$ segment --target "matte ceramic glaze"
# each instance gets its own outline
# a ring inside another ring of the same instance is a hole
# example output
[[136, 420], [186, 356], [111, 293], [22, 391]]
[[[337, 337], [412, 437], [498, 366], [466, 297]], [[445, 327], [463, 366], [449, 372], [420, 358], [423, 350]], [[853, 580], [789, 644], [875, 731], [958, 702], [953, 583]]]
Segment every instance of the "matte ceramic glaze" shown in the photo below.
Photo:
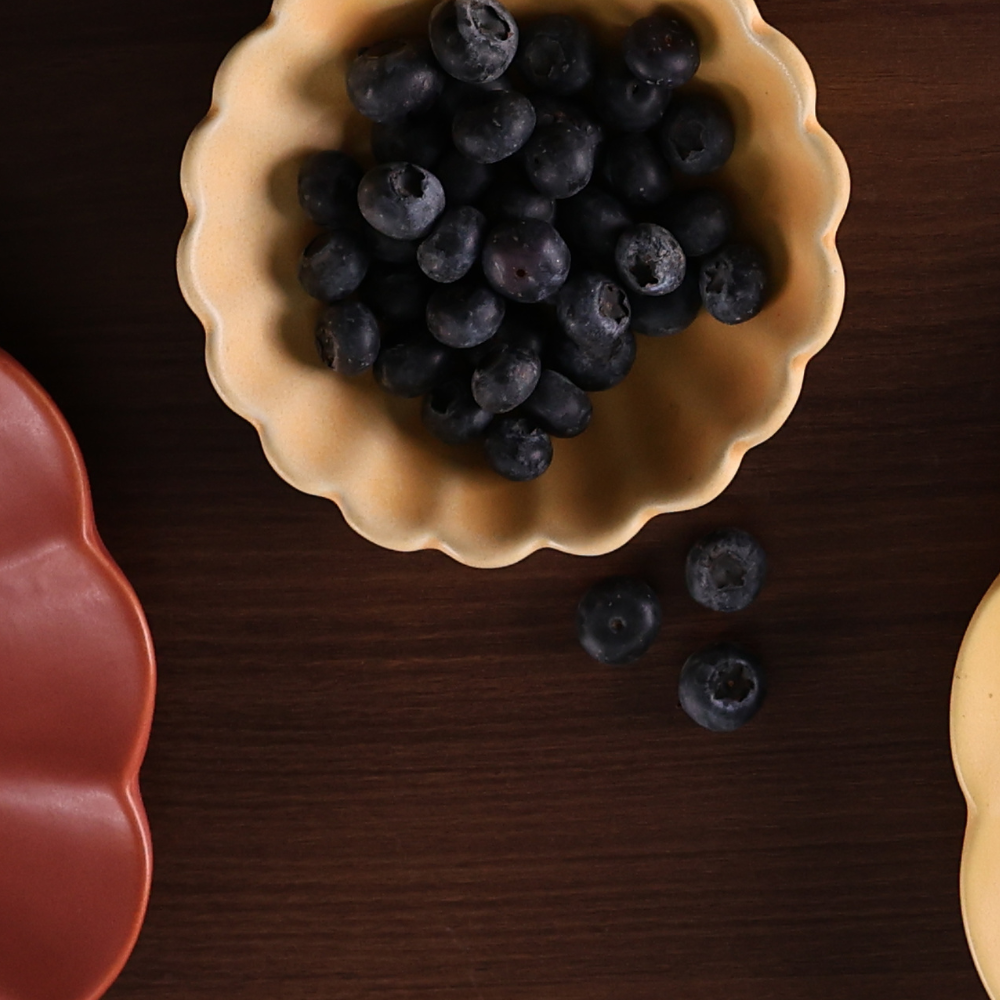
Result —
[[94, 525], [85, 471], [71, 432], [47, 395], [12, 358], [0, 351], [0, 614], [0, 997], [21, 1000], [91, 1000], [101, 995], [119, 972], [134, 943], [146, 908], [151, 874], [150, 838], [138, 788], [138, 772], [148, 738], [154, 695], [154, 656], [142, 610], [128, 583], [101, 544]]
[[968, 819], [960, 875], [962, 911], [971, 952], [990, 998], [1000, 997], [1000, 577], [979, 605], [966, 634], [956, 663], [951, 702], [951, 740], [955, 769], [968, 805]]
[[[351, 527], [378, 544], [404, 551], [433, 546], [472, 566], [508, 565], [544, 545], [579, 554], [602, 554], [627, 542], [652, 515], [702, 505], [718, 495], [733, 477], [745, 452], [778, 430], [799, 396], [805, 364], [831, 337], [841, 314], [845, 285], [834, 238], [848, 201], [849, 177], [842, 154], [815, 119], [815, 83], [803, 57], [785, 37], [765, 24], [751, 0], [682, 0], [673, 8], [695, 26], [704, 52], [696, 86], [711, 89], [726, 100], [737, 122], [737, 148], [718, 180], [736, 200], [744, 229], [766, 249], [776, 282], [765, 310], [748, 324], [729, 328], [703, 314], [684, 334], [658, 339], [641, 338], [634, 372], [616, 389], [595, 395], [591, 429], [576, 439], [556, 441], [552, 469], [531, 484], [508, 483], [489, 470], [476, 447], [452, 449], [435, 442], [420, 424], [419, 403], [386, 397], [369, 374], [347, 380], [321, 366], [312, 341], [318, 307], [296, 283], [297, 258], [314, 230], [296, 203], [296, 174], [306, 153], [339, 146], [366, 158], [367, 126], [349, 106], [344, 87], [345, 61], [358, 46], [405, 31], [423, 32], [430, 5], [385, 0], [278, 0], [267, 23], [235, 48], [218, 72], [211, 113], [191, 138], [182, 165], [182, 185], [191, 216], [179, 250], [179, 275], [184, 295], [207, 329], [207, 368], [224, 401], [256, 426], [271, 464], [292, 486], [337, 501]], [[584, 4], [557, 0], [513, 0], [509, 6], [520, 19], [552, 10], [570, 10], [600, 24], [603, 37], [617, 41], [627, 25], [655, 7], [646, 0]]]

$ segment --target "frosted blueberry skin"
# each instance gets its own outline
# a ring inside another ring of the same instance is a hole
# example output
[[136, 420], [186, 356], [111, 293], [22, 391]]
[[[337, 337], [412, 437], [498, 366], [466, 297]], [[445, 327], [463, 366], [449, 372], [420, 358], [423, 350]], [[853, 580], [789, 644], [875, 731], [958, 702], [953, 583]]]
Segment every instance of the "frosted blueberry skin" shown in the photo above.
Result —
[[536, 388], [523, 406], [524, 412], [531, 417], [552, 436], [570, 438], [578, 435], [587, 429], [592, 418], [593, 408], [588, 395], [566, 377], [550, 369], [543, 369]]
[[631, 330], [626, 330], [622, 335], [614, 340], [607, 349], [598, 351], [583, 348], [568, 337], [560, 337], [548, 348], [546, 360], [549, 366], [569, 379], [586, 392], [606, 391], [620, 384], [632, 369], [636, 355], [636, 342]]
[[432, 49], [440, 65], [448, 74], [465, 83], [482, 84], [499, 78], [510, 65], [517, 52], [519, 36], [518, 26], [512, 14], [497, 0], [443, 0], [433, 8], [430, 19], [429, 36]]
[[733, 325], [748, 321], [759, 313], [764, 304], [768, 282], [766, 263], [762, 255], [756, 248], [741, 244], [730, 244], [703, 259], [700, 266], [700, 294], [707, 311], [720, 322]]
[[587, 132], [568, 122], [554, 122], [547, 125], [539, 125], [523, 149], [523, 161], [529, 180], [540, 192], [554, 199], [565, 199], [579, 193], [590, 183], [595, 165], [597, 145]]
[[425, 275], [439, 283], [452, 283], [464, 277], [478, 261], [486, 231], [487, 221], [482, 212], [471, 206], [462, 206], [444, 212], [433, 230], [419, 245], [416, 251], [417, 263]]
[[367, 370], [374, 364], [380, 349], [380, 334], [377, 320], [369, 308], [359, 301], [331, 304], [322, 313], [316, 329], [316, 344], [321, 360], [331, 369], [341, 374], [352, 376]]
[[299, 264], [298, 277], [301, 285], [311, 297], [327, 302], [334, 302], [345, 298], [357, 289], [366, 276], [370, 262], [370, 256], [361, 238], [347, 229], [319, 234], [306, 247]]
[[457, 445], [469, 443], [483, 436], [493, 418], [492, 414], [480, 408], [473, 398], [468, 378], [459, 377], [435, 388], [424, 397], [421, 413], [424, 424], [433, 435], [446, 444]]
[[435, 339], [452, 348], [467, 348], [474, 347], [488, 340], [497, 332], [503, 319], [505, 307], [503, 299], [480, 281], [471, 278], [452, 284], [439, 286], [431, 295], [427, 303], [426, 320], [427, 328]]
[[614, 281], [600, 273], [586, 271], [573, 275], [560, 290], [556, 299], [557, 319], [564, 333], [583, 348], [599, 351], [608, 350], [613, 342], [629, 328], [631, 313], [630, 302], [624, 290]]
[[691, 548], [686, 559], [685, 578], [689, 595], [698, 603], [712, 611], [735, 612], [747, 607], [759, 594], [767, 574], [767, 560], [764, 550], [753, 536], [741, 529], [726, 528], [714, 531], [702, 539]]
[[708, 95], [698, 95], [678, 99], [665, 114], [659, 134], [661, 149], [668, 163], [680, 173], [690, 176], [703, 176], [719, 169], [727, 162], [734, 148], [735, 132], [733, 121], [724, 104]]
[[715, 732], [731, 732], [741, 727], [753, 717], [759, 709], [766, 694], [766, 677], [760, 662], [745, 649], [734, 643], [724, 642], [706, 648], [688, 658], [681, 670], [678, 691], [680, 706], [690, 718], [702, 727]]
[[346, 81], [348, 97], [361, 114], [378, 123], [400, 118], [408, 114], [428, 109], [440, 95], [445, 79], [444, 75], [425, 51], [425, 45], [410, 39], [398, 38], [384, 41], [361, 49], [348, 68]]
[[583, 90], [592, 80], [596, 66], [596, 48], [589, 30], [574, 16], [562, 14], [545, 15], [522, 31], [521, 42], [515, 64], [526, 84], [533, 90], [562, 95], [571, 95]]
[[700, 53], [697, 39], [692, 29], [686, 22], [659, 14], [654, 14], [634, 22], [627, 31], [623, 43], [624, 60], [630, 71], [640, 80], [673, 88], [680, 87], [692, 78], [700, 65]]
[[526, 401], [536, 388], [541, 372], [541, 363], [538, 355], [532, 351], [506, 345], [499, 345], [485, 356], [477, 366], [472, 376], [471, 384], [473, 397], [478, 405], [487, 411], [496, 414], [508, 413]]
[[569, 276], [571, 257], [569, 249], [553, 225], [534, 219], [526, 219], [497, 226], [488, 234], [482, 256], [483, 271], [489, 284], [504, 297], [523, 303], [537, 303], [556, 293]]
[[632, 663], [647, 651], [658, 634], [662, 620], [661, 604], [651, 587], [643, 581], [633, 577], [615, 576], [597, 583], [586, 592], [578, 605], [576, 619], [578, 639], [586, 652], [601, 662], [616, 665]]
[[535, 128], [536, 118], [534, 106], [526, 96], [515, 91], [496, 93], [484, 102], [460, 112], [454, 117], [452, 125], [452, 140], [456, 149], [469, 159], [480, 163], [493, 164], [511, 156], [524, 146]]
[[412, 163], [394, 162], [376, 165], [363, 176], [358, 189], [358, 204], [364, 218], [376, 230], [394, 239], [411, 240], [423, 237], [429, 231], [445, 208], [445, 194], [439, 179], [424, 168]]
[[641, 223], [623, 232], [617, 242], [615, 253], [618, 274], [628, 291], [640, 295], [654, 296], [667, 294], [678, 289], [683, 281], [686, 271], [686, 258], [679, 244], [669, 232], [662, 227], [653, 223]]
[[656, 145], [645, 133], [633, 133], [621, 137], [606, 145], [601, 166], [601, 176], [612, 192], [626, 203], [640, 211], [660, 204], [671, 191], [672, 185], [669, 167]]
[[735, 213], [729, 200], [720, 192], [707, 188], [683, 193], [667, 201], [659, 214], [659, 221], [677, 240], [688, 257], [702, 257], [717, 250], [730, 240], [734, 229]]
[[613, 131], [641, 132], [657, 126], [663, 118], [671, 99], [671, 91], [668, 87], [643, 81], [635, 77], [621, 60], [617, 60], [598, 72], [594, 82], [592, 98], [592, 106], [603, 124]]
[[338, 150], [329, 150], [312, 153], [302, 163], [298, 177], [298, 193], [299, 203], [311, 221], [324, 228], [333, 229], [356, 224], [359, 218], [357, 202], [357, 189], [363, 173], [360, 166], [348, 155]]
[[506, 416], [494, 420], [487, 433], [485, 447], [487, 458], [493, 469], [512, 481], [524, 482], [536, 479], [546, 471], [551, 463], [553, 451], [550, 437], [531, 420], [524, 417]]

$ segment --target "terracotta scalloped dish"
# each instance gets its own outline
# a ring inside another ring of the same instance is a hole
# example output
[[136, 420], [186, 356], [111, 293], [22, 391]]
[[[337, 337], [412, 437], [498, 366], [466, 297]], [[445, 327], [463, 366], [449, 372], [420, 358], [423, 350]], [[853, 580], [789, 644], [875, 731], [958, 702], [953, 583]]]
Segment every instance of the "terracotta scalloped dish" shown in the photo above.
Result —
[[148, 898], [151, 870], [150, 837], [138, 789], [138, 772], [148, 739], [154, 696], [154, 654], [142, 610], [131, 588], [100, 542], [93, 520], [85, 469], [70, 430], [48, 396], [12, 358], [0, 351], [0, 614], [0, 997], [21, 1000], [92, 1000], [102, 994], [120, 971], [137, 937]]
[[[350, 525], [372, 541], [397, 550], [435, 547], [472, 566], [509, 565], [544, 545], [577, 554], [601, 554], [624, 544], [655, 514], [700, 506], [717, 496], [732, 479], [746, 450], [777, 432], [798, 399], [806, 363], [830, 339], [841, 314], [845, 284], [834, 238], [848, 201], [849, 177], [842, 153], [815, 120], [815, 84], [805, 59], [785, 37], [765, 24], [751, 0], [682, 0], [671, 7], [694, 24], [704, 53], [696, 85], [717, 91], [732, 109], [738, 129], [737, 149], [718, 180], [735, 199], [746, 229], [765, 249], [774, 273], [775, 289], [760, 316], [736, 329], [704, 316], [678, 337], [641, 338], [636, 366], [620, 387], [594, 396], [595, 416], [589, 431], [575, 439], [556, 441], [552, 468], [532, 484], [509, 483], [490, 471], [478, 453], [438, 445], [420, 426], [419, 401], [401, 401], [384, 395], [369, 374], [348, 381], [322, 368], [312, 342], [318, 308], [296, 284], [297, 258], [314, 231], [296, 202], [296, 174], [309, 150], [340, 147], [364, 156], [367, 130], [345, 98], [345, 61], [359, 46], [394, 34], [425, 31], [430, 4], [379, 0], [278, 0], [267, 23], [235, 48], [217, 74], [212, 111], [188, 142], [181, 181], [191, 216], [178, 253], [182, 292], [207, 329], [207, 369], [225, 402], [257, 427], [270, 463], [292, 486], [337, 501]], [[648, 0], [583, 5], [565, 0], [512, 0], [509, 6], [518, 18], [560, 9], [597, 19], [605, 36], [619, 37], [629, 23], [655, 8]]]
[[962, 858], [960, 882], [963, 917], [971, 952], [987, 992], [993, 998], [1000, 998], [1000, 577], [981, 602], [969, 626], [958, 656], [953, 684], [950, 716], [952, 752], [956, 773], [968, 805], [968, 820]]

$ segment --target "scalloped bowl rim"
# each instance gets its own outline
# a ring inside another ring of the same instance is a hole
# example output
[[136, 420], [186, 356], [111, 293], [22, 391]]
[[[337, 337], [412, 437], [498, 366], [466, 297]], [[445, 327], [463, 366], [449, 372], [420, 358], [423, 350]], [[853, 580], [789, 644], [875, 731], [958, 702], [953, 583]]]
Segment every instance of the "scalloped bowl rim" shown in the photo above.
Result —
[[220, 349], [223, 320], [199, 282], [194, 262], [207, 209], [195, 179], [199, 162], [224, 114], [244, 53], [263, 36], [278, 29], [283, 11], [296, 0], [275, 0], [267, 19], [232, 48], [217, 71], [210, 110], [188, 139], [181, 163], [181, 186], [189, 216], [177, 250], [177, 273], [182, 294], [206, 331], [206, 368], [213, 386], [225, 404], [257, 429], [267, 461], [284, 480], [303, 493], [326, 497], [336, 503], [349, 527], [371, 542], [396, 551], [439, 550], [459, 562], [475, 568], [498, 568], [516, 563], [539, 549], [549, 548], [575, 555], [603, 556], [627, 543], [656, 515], [701, 507], [720, 495], [735, 476], [746, 452], [774, 435], [786, 421], [801, 394], [806, 364], [829, 342], [841, 318], [845, 296], [845, 278], [835, 239], [849, 202], [851, 181], [844, 153], [816, 118], [816, 85], [806, 58], [786, 36], [765, 22], [753, 0], [716, 0], [736, 10], [748, 34], [782, 66], [803, 114], [797, 124], [803, 141], [813, 141], [830, 182], [828, 221], [819, 238], [826, 264], [826, 297], [811, 339], [788, 359], [786, 390], [767, 416], [751, 429], [733, 437], [712, 474], [680, 500], [664, 503], [639, 503], [615, 526], [574, 545], [564, 545], [540, 532], [515, 543], [475, 552], [462, 551], [430, 532], [418, 532], [403, 541], [381, 537], [377, 528], [364, 521], [345, 494], [314, 488], [293, 471], [287, 459], [272, 442], [267, 421], [254, 413], [253, 403], [228, 383]]
[[[950, 708], [950, 739], [955, 773], [967, 805], [968, 815], [961, 860], [960, 895], [963, 922], [972, 958], [987, 994], [994, 999], [1000, 997], [1000, 936], [994, 931], [991, 940], [986, 939], [1000, 909], [1000, 824], [984, 795], [977, 795], [974, 787], [981, 788], [986, 779], [984, 772], [991, 768], [972, 759], [975, 751], [981, 751], [986, 760], [1000, 760], [1000, 734], [992, 736], [992, 726], [987, 727], [988, 737], [972, 735], [978, 720], [969, 717], [969, 712], [988, 711], [978, 688], [986, 678], [989, 667], [981, 647], [984, 642], [993, 642], [993, 679], [1000, 682], [1000, 580], [998, 576], [980, 602], [966, 630], [956, 662]], [[972, 887], [992, 889], [993, 900], [985, 900]], [[992, 773], [1000, 779], [1000, 767], [993, 764]], [[989, 913], [983, 911], [984, 903]]]
[[135, 831], [143, 868], [142, 884], [135, 903], [129, 931], [118, 954], [94, 987], [73, 1000], [96, 1000], [104, 995], [120, 974], [133, 950], [144, 921], [150, 895], [152, 875], [152, 838], [139, 786], [139, 773], [148, 746], [154, 709], [156, 678], [155, 654], [151, 635], [142, 605], [130, 583], [103, 543], [96, 526], [87, 471], [78, 445], [69, 424], [50, 396], [24, 367], [7, 352], [0, 350], [0, 371], [7, 373], [45, 418], [48, 429], [59, 441], [61, 449], [69, 462], [75, 488], [78, 517], [73, 538], [114, 585], [130, 609], [133, 623], [140, 636], [144, 655], [140, 666], [145, 679], [145, 698], [128, 762], [113, 790], [127, 807], [130, 826]]

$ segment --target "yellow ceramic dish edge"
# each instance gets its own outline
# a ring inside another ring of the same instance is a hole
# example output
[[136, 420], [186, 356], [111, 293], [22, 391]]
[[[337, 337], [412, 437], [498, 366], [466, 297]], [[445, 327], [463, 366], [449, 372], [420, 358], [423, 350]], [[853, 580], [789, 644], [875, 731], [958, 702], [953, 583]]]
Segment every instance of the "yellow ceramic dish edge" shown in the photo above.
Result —
[[959, 653], [953, 683], [950, 717], [952, 752], [956, 773], [968, 806], [968, 820], [961, 864], [960, 883], [963, 918], [970, 949], [984, 986], [992, 999], [1000, 998], [1000, 577], [981, 602], [969, 626]]
[[[779, 390], [765, 415], [747, 424], [720, 449], [713, 465], [683, 492], [659, 501], [644, 497], [629, 506], [613, 525], [602, 525], [567, 542], [550, 536], [556, 532], [502, 533], [471, 541], [450, 539], [440, 525], [405, 531], [358, 508], [346, 491], [304, 475], [277, 441], [280, 419], [271, 403], [249, 395], [231, 376], [226, 323], [199, 274], [205, 216], [209, 208], [198, 176], [231, 109], [234, 94], [261, 59], [261, 46], [273, 46], [285, 23], [293, 20], [297, 0], [276, 0], [268, 21], [233, 49], [218, 71], [210, 113], [192, 135], [185, 152], [180, 176], [190, 217], [179, 247], [178, 270], [182, 291], [207, 333], [207, 367], [214, 385], [226, 404], [257, 427], [267, 459], [281, 476], [295, 488], [336, 501], [348, 523], [361, 535], [380, 545], [403, 551], [434, 547], [469, 565], [488, 568], [508, 565], [545, 546], [581, 555], [600, 555], [623, 545], [651, 518], [661, 513], [698, 507], [717, 497], [732, 480], [746, 451], [773, 435], [787, 418], [800, 394], [806, 364], [830, 339], [840, 318], [844, 299], [844, 276], [834, 240], [849, 199], [849, 173], [841, 151], [815, 119], [815, 81], [803, 56], [788, 39], [763, 21], [752, 0], [714, 0], [714, 6], [742, 29], [741, 45], [759, 47], [781, 66], [798, 113], [798, 139], [823, 175], [823, 222], [815, 236], [822, 273], [815, 281], [820, 300], [807, 332], [781, 360], [786, 367]], [[699, 6], [682, 2], [676, 6], [684, 13]]]

